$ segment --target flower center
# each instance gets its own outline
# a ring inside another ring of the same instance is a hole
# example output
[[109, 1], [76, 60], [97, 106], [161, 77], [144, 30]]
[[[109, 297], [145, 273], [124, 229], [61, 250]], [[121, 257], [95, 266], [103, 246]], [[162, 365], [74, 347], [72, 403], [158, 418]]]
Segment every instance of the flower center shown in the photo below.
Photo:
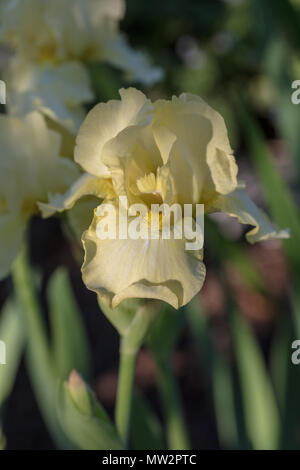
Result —
[[157, 194], [161, 194], [160, 180], [155, 175], [152, 171], [151, 173], [147, 174], [139, 179], [138, 179], [136, 183], [137, 187], [140, 192], [141, 193], [152, 194], [156, 195]]
[[160, 169], [158, 167], [156, 175], [152, 172], [148, 173], [141, 177], [134, 183], [130, 189], [134, 195], [138, 196], [149, 206], [152, 204], [161, 204], [163, 201], [162, 197], [162, 193], [160, 173]]

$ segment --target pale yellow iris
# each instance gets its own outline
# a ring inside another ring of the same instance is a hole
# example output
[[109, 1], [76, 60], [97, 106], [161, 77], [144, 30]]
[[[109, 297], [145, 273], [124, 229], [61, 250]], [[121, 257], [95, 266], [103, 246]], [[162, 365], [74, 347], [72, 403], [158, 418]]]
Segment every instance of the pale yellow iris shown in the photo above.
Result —
[[0, 22], [0, 41], [13, 47], [15, 55], [5, 68], [3, 77], [7, 84], [9, 93], [7, 106], [10, 114], [20, 116], [33, 110], [38, 110], [67, 129], [71, 133], [76, 134], [84, 117], [83, 104], [93, 100], [94, 95], [85, 64], [92, 62], [106, 62], [123, 70], [127, 79], [148, 84], [152, 84], [160, 79], [162, 75], [161, 69], [151, 66], [146, 56], [132, 49], [123, 35], [119, 32], [119, 23], [125, 12], [125, 0], [7, 0], [1, 9]]
[[[238, 185], [237, 176], [238, 169], [230, 146], [224, 119], [197, 96], [184, 94], [169, 101], [159, 100], [153, 103], [137, 90], [131, 88], [126, 90], [120, 90], [121, 99], [99, 104], [88, 114], [79, 131], [75, 153], [75, 159], [87, 173], [68, 192], [64, 197], [56, 196], [44, 207], [45, 215], [72, 207], [82, 194], [93, 194], [118, 206], [119, 196], [126, 196], [129, 204], [142, 202], [147, 205], [150, 219], [158, 216], [151, 208], [151, 204], [163, 203], [170, 204], [204, 204], [205, 212], [223, 211], [254, 227], [246, 236], [251, 243], [271, 237], [288, 237], [287, 231], [278, 231]], [[98, 239], [96, 231], [100, 217], [95, 213], [92, 225], [84, 233], [82, 238], [85, 250], [85, 261], [82, 269], [83, 279], [87, 286], [109, 301], [113, 308], [123, 300], [134, 297], [162, 299], [177, 308], [185, 304], [201, 289], [205, 275], [205, 268], [202, 259], [202, 251], [185, 251], [185, 239]]]
[[27, 223], [31, 216], [39, 213], [38, 202], [47, 202], [50, 193], [63, 193], [74, 180], [78, 178], [79, 172], [71, 160], [59, 157], [60, 141], [60, 135], [48, 129], [44, 118], [38, 112], [34, 112], [21, 119], [0, 115], [0, 138], [1, 144], [0, 167], [0, 279], [9, 273], [11, 265], [19, 250]]

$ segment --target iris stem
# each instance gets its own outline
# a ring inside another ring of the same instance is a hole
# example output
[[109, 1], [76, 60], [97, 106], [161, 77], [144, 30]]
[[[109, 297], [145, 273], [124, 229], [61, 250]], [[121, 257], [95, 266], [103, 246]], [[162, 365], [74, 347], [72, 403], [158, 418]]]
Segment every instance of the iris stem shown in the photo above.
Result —
[[126, 448], [128, 447], [130, 432], [130, 428], [132, 405], [132, 401], [134, 378], [136, 359], [138, 351], [132, 351], [128, 352], [123, 348], [121, 342], [120, 355], [120, 360], [117, 395], [115, 415], [116, 426], [120, 436]]
[[190, 447], [188, 436], [184, 420], [183, 410], [180, 393], [170, 362], [170, 355], [163, 353], [156, 353], [153, 351], [156, 361], [159, 385], [159, 390], [165, 416], [168, 449], [173, 450], [188, 450]]

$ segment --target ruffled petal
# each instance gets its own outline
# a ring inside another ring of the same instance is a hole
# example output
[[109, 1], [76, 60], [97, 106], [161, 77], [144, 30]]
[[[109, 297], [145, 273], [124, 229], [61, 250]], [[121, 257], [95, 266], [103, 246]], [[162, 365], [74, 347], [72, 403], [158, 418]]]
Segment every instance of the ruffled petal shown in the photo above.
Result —
[[37, 211], [36, 201], [47, 201], [48, 193], [64, 192], [76, 178], [79, 173], [75, 164], [70, 159], [59, 158], [60, 136], [56, 132], [49, 130], [42, 115], [37, 112], [31, 112], [21, 119], [4, 115], [0, 116], [1, 153], [0, 158], [0, 197], [5, 199], [8, 211], [12, 213], [19, 213], [19, 211], [33, 212]]
[[40, 66], [18, 59], [13, 59], [4, 77], [8, 84], [9, 89], [8, 98], [8, 108], [11, 115], [22, 116], [34, 110], [38, 110], [50, 118], [60, 123], [73, 133], [76, 133], [84, 117], [84, 110], [81, 105], [92, 100], [94, 96], [91, 88], [88, 74], [84, 66], [76, 62], [71, 62], [60, 65], [45, 64]]
[[111, 180], [107, 179], [102, 179], [86, 173], [81, 175], [79, 179], [73, 183], [66, 193], [62, 194], [49, 194], [49, 202], [45, 203], [39, 202], [38, 205], [42, 213], [42, 216], [46, 218], [52, 215], [56, 212], [62, 212], [65, 210], [71, 209], [79, 199], [85, 196], [94, 196], [101, 199], [114, 197], [115, 193], [112, 186]]
[[60, 60], [65, 61], [70, 57], [74, 57], [78, 60], [85, 62], [102, 61], [106, 43], [110, 43], [114, 38], [118, 32], [118, 22], [123, 18], [125, 10], [125, 4], [124, 0], [71, 0], [51, 0], [51, 2], [47, 2], [46, 20], [53, 36], [56, 38], [56, 54]]
[[[222, 116], [217, 111], [212, 108], [203, 100], [199, 96], [186, 93], [180, 95], [179, 99], [188, 105], [194, 112], [198, 113], [210, 121], [212, 128], [212, 136], [210, 141], [207, 146], [207, 154], [206, 159], [211, 172], [212, 179], [214, 183], [216, 191], [222, 194], [226, 194], [232, 192], [237, 186], [237, 177], [238, 169], [229, 141], [226, 125]], [[174, 98], [176, 102], [178, 98]]]
[[242, 189], [237, 189], [233, 192], [218, 199], [215, 204], [215, 210], [224, 212], [233, 217], [235, 217], [243, 224], [253, 225], [255, 227], [247, 233], [246, 237], [249, 242], [253, 244], [253, 243], [271, 238], [278, 238], [280, 239], [289, 238], [289, 230], [280, 230], [274, 225], [273, 225], [265, 213], [258, 208]]
[[[237, 186], [237, 175], [238, 169], [229, 144], [226, 128], [223, 118], [198, 97], [183, 94], [179, 98], [173, 97], [172, 101], [159, 100], [154, 105], [155, 113], [154, 122], [152, 126], [154, 138], [161, 153], [164, 163], [170, 167], [171, 184], [175, 192], [181, 193], [179, 201], [190, 202], [205, 202], [215, 196], [215, 193], [224, 194], [232, 192]], [[188, 188], [180, 190], [183, 180], [188, 178], [191, 184]], [[181, 171], [185, 174], [186, 178], [181, 178]]]
[[75, 155], [75, 161], [81, 165], [87, 172], [96, 176], [103, 177], [110, 177], [109, 170], [103, 162], [103, 148], [108, 142], [126, 128], [136, 125], [144, 126], [150, 123], [152, 119], [152, 107], [150, 102], [143, 93], [133, 88], [126, 89], [128, 90], [120, 89], [121, 101], [112, 100], [107, 103], [101, 103], [94, 107], [88, 114], [81, 127], [76, 140]]
[[226, 126], [225, 122], [222, 116], [215, 110], [211, 107], [199, 96], [188, 93], [182, 93], [178, 98], [173, 96], [172, 102], [176, 103], [180, 102], [186, 105], [187, 112], [194, 112], [206, 118], [211, 122], [213, 129], [214, 142], [216, 147], [221, 149], [226, 153], [230, 154], [233, 152], [230, 145]]
[[206, 118], [197, 113], [191, 113], [189, 107], [184, 103], [179, 100], [170, 102], [160, 101], [155, 105], [155, 117], [153, 126], [153, 134], [157, 145], [160, 150], [164, 162], [170, 169], [171, 184], [175, 198], [177, 196], [177, 201], [183, 203], [200, 203], [203, 190], [209, 187], [215, 189], [213, 183], [210, 170], [207, 164], [207, 150], [212, 138], [212, 123]]
[[221, 194], [227, 194], [235, 190], [237, 186], [237, 180], [238, 168], [233, 155], [231, 155], [216, 147], [210, 150], [210, 145], [209, 143], [207, 153], [207, 160], [211, 173], [212, 179], [214, 183], [216, 191]]
[[160, 239], [134, 240], [129, 238], [125, 240], [119, 239], [111, 239], [99, 240], [96, 231], [99, 218], [95, 216], [92, 224], [82, 237], [85, 250], [85, 261], [82, 269], [83, 279], [87, 287], [109, 300], [113, 309], [122, 301], [128, 298], [150, 298], [161, 299], [176, 308], [183, 306], [201, 289], [205, 276], [205, 267], [202, 261], [202, 253], [198, 251], [185, 251], [185, 239], [170, 239], [166, 240]]

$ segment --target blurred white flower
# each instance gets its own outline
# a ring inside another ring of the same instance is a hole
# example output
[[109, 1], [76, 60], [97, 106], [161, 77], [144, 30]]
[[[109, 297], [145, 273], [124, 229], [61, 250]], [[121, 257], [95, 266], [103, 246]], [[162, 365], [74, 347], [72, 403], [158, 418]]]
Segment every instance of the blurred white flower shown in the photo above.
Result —
[[30, 218], [39, 212], [38, 202], [46, 202], [52, 193], [63, 193], [69, 186], [78, 177], [79, 173], [74, 163], [68, 159], [59, 156], [60, 142], [60, 135], [48, 129], [45, 120], [39, 112], [33, 112], [21, 119], [0, 115], [0, 139], [1, 143], [0, 166], [0, 279], [8, 274], [12, 263], [18, 253], [26, 226]]
[[132, 49], [127, 42], [125, 37], [119, 33], [119, 21], [124, 17], [125, 9], [125, 0], [9, 0], [4, 9], [0, 26], [0, 40], [9, 43], [16, 49], [17, 53], [30, 62], [59, 64], [71, 61], [78, 61], [84, 63], [99, 61], [107, 62], [124, 70], [128, 79], [149, 84], [159, 80], [162, 74], [159, 68], [151, 67], [145, 55]]
[[5, 81], [8, 87], [8, 98], [7, 107], [10, 115], [21, 117], [34, 110], [38, 110], [46, 116], [57, 122], [74, 134], [76, 133], [84, 117], [84, 113], [83, 104], [92, 100], [94, 96], [90, 83], [88, 74], [84, 66], [77, 62], [70, 62], [63, 64], [55, 65], [47, 63], [41, 65], [37, 65], [28, 62], [16, 56], [12, 60], [10, 64], [3, 75]]

